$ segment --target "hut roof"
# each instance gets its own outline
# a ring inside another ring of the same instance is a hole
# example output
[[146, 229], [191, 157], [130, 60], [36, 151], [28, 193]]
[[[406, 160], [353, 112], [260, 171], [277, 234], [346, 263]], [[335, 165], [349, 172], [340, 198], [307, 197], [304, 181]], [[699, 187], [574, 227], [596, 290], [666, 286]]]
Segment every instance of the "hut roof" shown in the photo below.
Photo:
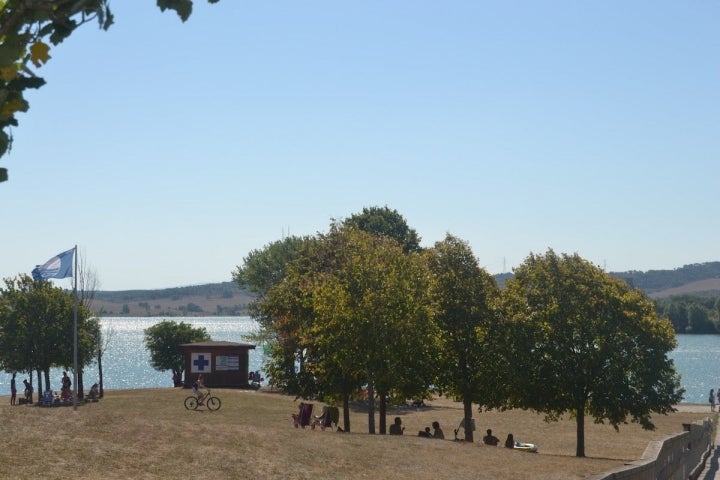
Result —
[[197, 342], [181, 344], [178, 346], [181, 348], [219, 348], [236, 349], [238, 348], [255, 349], [256, 345], [248, 343], [243, 343], [224, 341], [205, 341], [203, 342]]

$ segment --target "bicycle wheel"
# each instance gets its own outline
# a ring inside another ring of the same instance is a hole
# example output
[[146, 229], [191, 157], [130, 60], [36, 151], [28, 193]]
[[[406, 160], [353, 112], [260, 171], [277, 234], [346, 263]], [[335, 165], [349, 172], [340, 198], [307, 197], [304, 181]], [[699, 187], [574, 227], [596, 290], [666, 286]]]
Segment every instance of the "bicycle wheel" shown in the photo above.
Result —
[[189, 396], [185, 399], [184, 404], [186, 409], [193, 410], [197, 409], [198, 405], [197, 397], [193, 396]]
[[206, 402], [208, 410], [213, 411], [217, 410], [221, 407], [221, 402], [219, 398], [217, 397], [209, 397]]

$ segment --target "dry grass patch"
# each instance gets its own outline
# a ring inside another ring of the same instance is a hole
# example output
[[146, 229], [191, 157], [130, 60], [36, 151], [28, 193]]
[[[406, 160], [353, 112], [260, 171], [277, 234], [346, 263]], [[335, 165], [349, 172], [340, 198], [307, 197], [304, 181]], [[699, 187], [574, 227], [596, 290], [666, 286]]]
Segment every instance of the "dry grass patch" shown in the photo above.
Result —
[[[575, 422], [567, 419], [557, 423], [545, 423], [539, 415], [523, 411], [475, 413], [478, 430], [475, 443], [453, 442], [453, 432], [462, 417], [461, 404], [441, 398], [428, 402], [429, 408], [419, 410], [395, 409], [388, 415], [388, 426], [395, 415], [402, 417], [406, 436], [367, 435], [367, 414], [359, 409], [351, 411], [351, 433], [292, 428], [290, 414], [297, 411], [298, 402], [284, 395], [262, 391], [214, 390], [222, 400], [222, 408], [216, 412], [184, 410], [183, 401], [190, 391], [179, 389], [147, 390], [109, 391], [102, 401], [79, 406], [76, 412], [70, 407], [0, 406], [0, 428], [6, 443], [0, 463], [0, 478], [62, 478], [71, 475], [86, 479], [160, 479], [198, 476], [220, 479], [261, 478], [304, 479], [350, 479], [383, 478], [423, 480], [436, 479], [439, 475], [467, 479], [499, 478], [509, 476], [515, 479], [579, 479], [618, 467], [641, 456], [649, 441], [682, 431], [682, 425], [706, 418], [709, 412], [681, 412], [655, 418], [658, 430], [648, 433], [636, 425], [624, 425], [618, 434], [609, 426], [586, 422], [586, 458], [575, 458]], [[538, 455], [481, 445], [478, 440], [488, 427], [502, 440], [511, 431], [517, 439], [539, 444]], [[445, 431], [446, 441], [418, 438], [416, 433], [437, 419]], [[315, 403], [316, 414], [323, 405]]]

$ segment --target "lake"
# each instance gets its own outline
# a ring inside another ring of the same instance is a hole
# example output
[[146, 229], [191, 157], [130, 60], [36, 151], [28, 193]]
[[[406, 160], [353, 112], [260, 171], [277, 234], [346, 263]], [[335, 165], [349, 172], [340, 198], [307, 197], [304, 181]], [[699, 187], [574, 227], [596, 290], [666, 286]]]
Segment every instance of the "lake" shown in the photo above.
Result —
[[[101, 326], [110, 342], [103, 358], [105, 390], [172, 387], [171, 372], [158, 372], [148, 365], [150, 356], [144, 345], [144, 330], [164, 319], [156, 317], [101, 317]], [[678, 346], [670, 355], [682, 377], [682, 385], [686, 390], [684, 403], [706, 403], [709, 390], [720, 388], [720, 335], [693, 335], [677, 334]], [[173, 321], [182, 321], [197, 327], [205, 327], [212, 340], [239, 342], [250, 342], [248, 336], [256, 331], [258, 325], [248, 317], [184, 317]], [[254, 350], [250, 350], [249, 365], [251, 370], [262, 370], [263, 350], [260, 345]], [[97, 366], [93, 365], [85, 370], [85, 384], [87, 388], [98, 379]], [[0, 393], [4, 395], [9, 393], [10, 374], [0, 374]], [[59, 389], [62, 369], [52, 369], [51, 374], [52, 388]], [[18, 382], [21, 386], [23, 375], [18, 375]]]
[[681, 383], [686, 390], [684, 402], [689, 403], [707, 403], [710, 388], [717, 390], [720, 386], [720, 335], [698, 335], [678, 334], [676, 337], [678, 341], [678, 347], [669, 355], [674, 361], [677, 370], [682, 376]]
[[[128, 389], [172, 387], [172, 371], [159, 372], [150, 366], [150, 355], [144, 344], [144, 329], [163, 321], [161, 317], [101, 317], [101, 328], [108, 341], [107, 349], [103, 356], [103, 380], [105, 389]], [[204, 327], [213, 340], [254, 343], [247, 339], [248, 335], [256, 331], [257, 325], [250, 317], [190, 317], [174, 318], [168, 320], [187, 323], [195, 327]], [[249, 369], [254, 370], [261, 370], [263, 358], [262, 347], [249, 351]], [[84, 384], [87, 389], [99, 379], [97, 365], [91, 365], [85, 369]], [[50, 369], [51, 388], [59, 390], [62, 369]], [[0, 393], [9, 392], [10, 374], [0, 384]], [[23, 376], [18, 374], [17, 380], [18, 386], [22, 385]], [[36, 378], [32, 382], [36, 389]]]

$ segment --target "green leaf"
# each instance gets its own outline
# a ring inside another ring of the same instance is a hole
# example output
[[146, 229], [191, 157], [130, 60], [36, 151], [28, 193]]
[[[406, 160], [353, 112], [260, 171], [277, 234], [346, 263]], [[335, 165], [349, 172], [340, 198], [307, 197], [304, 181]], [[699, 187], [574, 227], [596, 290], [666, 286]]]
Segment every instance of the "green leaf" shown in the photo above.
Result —
[[192, 0], [157, 0], [157, 6], [163, 11], [168, 9], [175, 10], [178, 14], [183, 22], [187, 20], [190, 16], [192, 12]]
[[31, 88], [34, 89], [38, 89], [46, 83], [42, 77], [32, 76], [19, 76], [9, 83], [8, 87], [17, 90], [22, 90]]
[[7, 82], [14, 80], [17, 76], [18, 70], [16, 65], [12, 65], [4, 67], [0, 67], [0, 80]]
[[[4, 155], [10, 148], [12, 139], [11, 138], [4, 130], [0, 130], [0, 156]], [[6, 180], [7, 178], [7, 172], [6, 174]]]
[[11, 43], [7, 41], [0, 46], [0, 67], [9, 67], [15, 65], [23, 56], [25, 52], [25, 46], [22, 44], [17, 44]]
[[53, 45], [57, 45], [62, 42], [65, 38], [69, 37], [78, 25], [76, 21], [68, 18], [61, 22], [59, 21], [53, 22], [54, 27], [55, 27], [53, 32], [49, 38]]

